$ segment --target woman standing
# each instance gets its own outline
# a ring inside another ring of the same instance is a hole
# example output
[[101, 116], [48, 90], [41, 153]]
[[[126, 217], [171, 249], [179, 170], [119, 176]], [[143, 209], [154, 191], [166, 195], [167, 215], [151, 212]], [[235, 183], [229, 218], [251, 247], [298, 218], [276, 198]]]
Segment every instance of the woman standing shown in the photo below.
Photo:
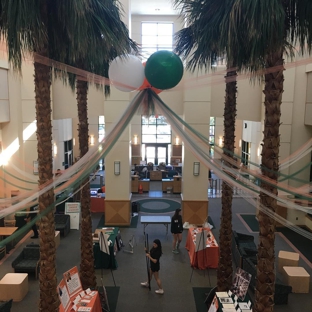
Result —
[[182, 235], [183, 229], [182, 218], [180, 214], [181, 210], [180, 208], [177, 208], [171, 220], [171, 232], [173, 236], [173, 248], [172, 252], [176, 254], [177, 254], [179, 253], [178, 248], [179, 250], [179, 246], [182, 240]]
[[159, 288], [159, 289], [155, 291], [158, 294], [164, 294], [164, 290], [163, 290], [159, 276], [160, 264], [159, 260], [162, 254], [162, 248], [161, 243], [159, 239], [155, 239], [153, 242], [153, 246], [149, 252], [145, 248], [146, 254], [146, 258], [147, 256], [150, 260], [150, 272], [149, 276], [150, 280], [149, 282], [142, 282], [141, 285], [147, 287], [148, 287], [150, 282], [151, 282], [153, 275], [154, 277]]

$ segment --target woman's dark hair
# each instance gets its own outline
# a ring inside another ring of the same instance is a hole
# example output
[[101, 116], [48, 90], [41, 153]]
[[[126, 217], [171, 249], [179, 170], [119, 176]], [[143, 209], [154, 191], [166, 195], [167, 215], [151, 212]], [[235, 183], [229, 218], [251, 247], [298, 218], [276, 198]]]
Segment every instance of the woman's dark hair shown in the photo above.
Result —
[[161, 243], [159, 239], [156, 239], [153, 241], [156, 245], [157, 243], [157, 249], [159, 249], [162, 255], [162, 248]]
[[178, 208], [175, 210], [174, 216], [173, 214], [173, 219], [177, 219], [181, 210], [182, 209]]

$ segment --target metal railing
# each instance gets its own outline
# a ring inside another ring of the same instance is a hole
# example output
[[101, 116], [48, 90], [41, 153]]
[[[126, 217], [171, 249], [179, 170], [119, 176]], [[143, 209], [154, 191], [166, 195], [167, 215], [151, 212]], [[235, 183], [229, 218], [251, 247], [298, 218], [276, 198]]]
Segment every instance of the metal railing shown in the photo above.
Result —
[[[222, 192], [222, 179], [209, 179], [208, 193], [208, 197], [212, 197], [221, 196]], [[233, 195], [236, 196], [241, 196], [243, 192], [240, 188], [236, 187], [233, 187]]]

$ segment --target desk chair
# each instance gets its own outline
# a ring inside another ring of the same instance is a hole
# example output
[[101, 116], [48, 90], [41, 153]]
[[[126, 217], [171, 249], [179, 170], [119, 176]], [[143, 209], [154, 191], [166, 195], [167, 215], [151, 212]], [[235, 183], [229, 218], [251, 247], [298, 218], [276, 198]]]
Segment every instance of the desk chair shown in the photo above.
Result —
[[2, 259], [6, 254], [6, 246], [0, 246], [0, 259]]
[[4, 220], [4, 226], [7, 227], [15, 227], [16, 223], [16, 220]]

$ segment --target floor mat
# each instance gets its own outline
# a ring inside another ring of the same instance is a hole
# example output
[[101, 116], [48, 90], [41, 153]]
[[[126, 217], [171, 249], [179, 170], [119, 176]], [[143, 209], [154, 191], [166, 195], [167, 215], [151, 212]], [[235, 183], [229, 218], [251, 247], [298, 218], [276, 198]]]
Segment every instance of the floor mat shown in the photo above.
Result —
[[193, 292], [196, 308], [196, 312], [207, 312], [208, 308], [205, 303], [205, 300], [212, 288], [204, 287], [193, 287]]
[[242, 219], [244, 220], [251, 230], [251, 231], [255, 232], [259, 232], [259, 224], [255, 214], [239, 214]]
[[170, 200], [164, 199], [147, 199], [143, 200], [138, 200], [136, 201], [139, 205], [140, 212], [151, 213], [163, 213], [174, 212], [177, 208], [181, 208], [181, 204], [178, 202]]
[[[101, 296], [101, 300], [102, 308], [104, 307], [106, 311], [112, 312], [116, 312], [117, 303], [119, 294], [120, 287], [106, 286], [105, 287], [107, 296], [108, 306], [105, 303], [103, 296]], [[103, 292], [103, 288], [102, 287], [98, 287], [98, 292], [99, 290], [100, 296]], [[109, 310], [108, 308], [109, 305]]]

